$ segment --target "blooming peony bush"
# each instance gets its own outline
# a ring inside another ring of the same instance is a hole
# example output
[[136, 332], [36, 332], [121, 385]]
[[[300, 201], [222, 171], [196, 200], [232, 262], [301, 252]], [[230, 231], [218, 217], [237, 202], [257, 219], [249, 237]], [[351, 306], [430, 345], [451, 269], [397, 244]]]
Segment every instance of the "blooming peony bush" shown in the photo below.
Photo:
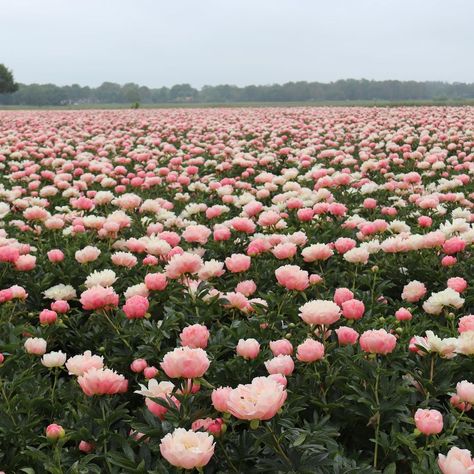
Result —
[[163, 473], [191, 471], [214, 473], [433, 473], [456, 474], [474, 472], [474, 282], [474, 185], [474, 112], [471, 108], [417, 107], [409, 108], [291, 108], [134, 111], [0, 112], [0, 470], [9, 473]]

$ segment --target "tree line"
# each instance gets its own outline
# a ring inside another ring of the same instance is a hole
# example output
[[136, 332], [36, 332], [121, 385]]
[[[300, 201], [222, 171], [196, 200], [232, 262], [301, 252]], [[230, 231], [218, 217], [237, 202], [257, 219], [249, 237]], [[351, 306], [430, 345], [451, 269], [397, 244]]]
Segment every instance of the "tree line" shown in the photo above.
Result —
[[92, 104], [125, 104], [130, 103], [153, 104], [180, 103], [228, 103], [251, 102], [307, 102], [373, 100], [390, 101], [432, 100], [436, 101], [474, 99], [474, 83], [424, 81], [426, 82], [388, 80], [380, 81], [361, 79], [346, 79], [328, 83], [299, 81], [282, 84], [238, 86], [230, 85], [204, 86], [200, 90], [188, 84], [178, 84], [171, 87], [151, 88], [132, 83], [122, 85], [107, 81], [97, 87], [81, 86], [76, 84], [65, 86], [59, 86], [52, 84], [18, 84], [17, 91], [0, 94], [0, 105], [20, 105], [43, 106]]

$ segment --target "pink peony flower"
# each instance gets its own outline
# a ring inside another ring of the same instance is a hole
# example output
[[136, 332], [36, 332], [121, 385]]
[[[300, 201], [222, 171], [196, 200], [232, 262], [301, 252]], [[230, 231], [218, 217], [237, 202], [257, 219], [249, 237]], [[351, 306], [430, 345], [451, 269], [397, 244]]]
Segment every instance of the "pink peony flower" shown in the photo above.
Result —
[[408, 309], [404, 308], [400, 308], [395, 312], [395, 316], [398, 321], [404, 321], [411, 320], [413, 317], [411, 313]]
[[474, 384], [465, 380], [460, 382], [456, 385], [456, 392], [459, 397], [462, 401], [467, 402], [472, 405], [473, 403], [474, 405]]
[[152, 399], [161, 399], [166, 400], [170, 403], [174, 404], [176, 408], [180, 408], [180, 402], [172, 394], [175, 387], [173, 383], [166, 381], [159, 382], [155, 379], [150, 379], [148, 382], [148, 386], [140, 385], [141, 390], [134, 391], [137, 393], [145, 397], [145, 403], [149, 411], [155, 416], [163, 420], [169, 408], [159, 403], [156, 402]]
[[285, 355], [281, 354], [265, 362], [265, 366], [269, 374], [280, 374], [286, 376], [292, 375], [295, 366], [292, 357], [289, 355]]
[[68, 359], [65, 365], [70, 375], [80, 376], [85, 374], [89, 370], [93, 368], [97, 369], [101, 369], [104, 367], [103, 356], [92, 355], [91, 351], [86, 351], [81, 355], [77, 355]]
[[112, 287], [104, 287], [97, 285], [85, 291], [81, 294], [80, 301], [84, 310], [92, 310], [113, 308], [118, 306], [119, 298]]
[[449, 278], [447, 282], [447, 287], [452, 289], [459, 293], [461, 293], [466, 289], [468, 285], [466, 280], [464, 278], [458, 277], [452, 277], [454, 278]]
[[133, 361], [130, 366], [130, 369], [135, 373], [140, 373], [144, 371], [148, 366], [147, 360], [139, 358], [134, 360]]
[[307, 338], [302, 344], [298, 345], [297, 350], [297, 360], [304, 362], [313, 362], [319, 360], [323, 358], [325, 352], [323, 344], [317, 341]]
[[145, 276], [145, 284], [149, 291], [163, 291], [167, 286], [167, 282], [166, 275], [159, 273], [150, 273]]
[[57, 249], [51, 249], [47, 254], [47, 256], [50, 262], [55, 263], [56, 263], [60, 262], [64, 260], [64, 254], [61, 250]]
[[230, 394], [233, 389], [230, 387], [220, 387], [213, 390], [211, 394], [211, 398], [214, 409], [220, 412], [228, 412], [228, 405], [227, 407], [228, 399]]
[[26, 352], [30, 354], [41, 356], [46, 353], [47, 341], [41, 338], [29, 338], [25, 341], [24, 345]]
[[443, 427], [443, 419], [442, 414], [437, 410], [431, 409], [418, 409], [414, 416], [416, 427], [422, 434], [429, 435], [438, 434], [442, 431]]
[[340, 318], [340, 307], [335, 303], [328, 300], [313, 300], [309, 301], [299, 308], [299, 315], [307, 324], [320, 325], [330, 325], [339, 320]]
[[471, 458], [471, 451], [464, 449], [460, 449], [456, 447], [452, 447], [448, 452], [446, 456], [442, 454], [438, 454], [438, 465], [440, 469], [443, 474], [468, 474], [474, 472], [474, 459]]
[[180, 335], [181, 344], [188, 347], [193, 348], [199, 348], [204, 349], [207, 347], [210, 334], [206, 326], [198, 324], [193, 324], [195, 325], [188, 326], [183, 329]]
[[345, 318], [350, 319], [357, 320], [362, 318], [364, 314], [365, 310], [365, 306], [363, 302], [359, 300], [355, 299], [350, 299], [342, 303], [342, 313]]
[[250, 267], [251, 263], [251, 259], [249, 256], [242, 254], [232, 254], [231, 257], [227, 257], [225, 261], [226, 268], [232, 273], [238, 273], [247, 271]]
[[214, 453], [214, 449], [215, 445], [213, 436], [205, 432], [195, 432], [191, 430], [186, 430], [182, 428], [176, 428], [173, 433], [169, 433], [161, 440], [160, 447], [160, 451], [163, 457], [172, 465], [179, 468], [188, 469], [201, 468], [208, 464]]
[[83, 391], [87, 396], [102, 395], [111, 395], [126, 392], [128, 388], [128, 382], [125, 377], [110, 369], [98, 368], [92, 367], [77, 379], [80, 386]]
[[134, 295], [126, 300], [126, 302], [122, 309], [128, 319], [139, 319], [144, 318], [147, 312], [149, 307], [149, 303], [148, 298], [138, 295]]
[[425, 296], [427, 290], [424, 284], [418, 281], [414, 280], [404, 286], [401, 298], [406, 301], [413, 303], [418, 301]]
[[238, 355], [247, 359], [255, 359], [259, 355], [260, 351], [260, 345], [257, 340], [251, 338], [246, 340], [240, 339], [236, 347], [236, 351]]
[[361, 349], [365, 352], [385, 355], [392, 352], [395, 348], [396, 344], [396, 337], [391, 334], [387, 333], [383, 328], [378, 330], [368, 330], [363, 333], [360, 337], [359, 342]]
[[302, 291], [306, 289], [309, 285], [308, 272], [301, 270], [299, 266], [295, 265], [285, 265], [275, 270], [275, 275], [279, 284], [290, 290]]
[[293, 352], [293, 347], [291, 343], [291, 342], [286, 339], [279, 339], [281, 340], [271, 341], [269, 344], [270, 349], [272, 352], [274, 356], [283, 355], [291, 355]]
[[342, 326], [335, 330], [335, 331], [337, 335], [339, 344], [342, 345], [352, 345], [356, 343], [359, 337], [359, 333], [355, 330], [352, 328], [344, 326]]
[[268, 377], [255, 377], [250, 384], [244, 385], [240, 385], [236, 388], [230, 391], [227, 398], [227, 411], [237, 418], [247, 420], [269, 420], [278, 412], [283, 405], [287, 397], [287, 393], [283, 385]]
[[161, 367], [169, 378], [185, 378], [189, 379], [202, 377], [209, 367], [210, 366], [210, 362], [205, 351], [201, 348], [179, 347], [169, 352], [164, 356]]

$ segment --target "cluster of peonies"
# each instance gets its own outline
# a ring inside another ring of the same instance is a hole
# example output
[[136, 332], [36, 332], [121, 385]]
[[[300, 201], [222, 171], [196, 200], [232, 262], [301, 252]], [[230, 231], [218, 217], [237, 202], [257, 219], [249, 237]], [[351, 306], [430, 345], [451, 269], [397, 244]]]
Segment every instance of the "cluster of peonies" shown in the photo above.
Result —
[[[412, 416], [419, 434], [439, 436], [439, 443], [405, 450], [408, 454], [424, 450], [445, 474], [474, 472], [470, 451], [449, 447], [453, 441], [465, 448], [474, 431], [468, 424], [442, 415], [443, 405], [472, 422], [474, 387], [466, 370], [474, 353], [473, 289], [470, 279], [474, 239], [474, 115], [470, 108], [330, 109], [297, 109], [180, 111], [2, 113], [0, 119], [0, 375], [7, 392], [26, 373], [54, 405], [58, 422], [70, 421], [71, 440], [62, 427], [38, 412], [27, 427], [41, 419], [41, 430], [51, 442], [80, 440], [80, 418], [90, 419], [94, 429], [66, 456], [72, 470], [76, 454], [106, 451], [91, 412], [82, 411], [85, 397], [101, 397], [99, 406], [124, 406], [127, 413], [111, 429], [116, 437], [152, 418], [152, 435], [131, 431], [129, 446], [140, 445], [149, 465], [161, 456], [178, 469], [200, 469], [213, 462], [212, 471], [235, 471], [226, 456], [245, 444], [249, 432], [279, 415], [282, 427], [295, 426], [295, 433], [253, 443], [249, 459], [281, 457], [285, 464], [303, 456], [311, 419], [327, 418], [339, 436], [323, 443], [333, 460], [347, 454], [377, 470], [377, 450], [382, 444], [388, 461], [391, 448], [395, 430], [405, 431]], [[385, 402], [370, 412], [351, 406], [377, 397], [385, 376], [398, 382], [404, 403], [393, 411], [402, 414], [395, 423], [384, 415]], [[31, 460], [18, 453], [19, 461], [10, 460], [10, 472], [20, 471]], [[42, 442], [33, 428], [25, 445], [38, 450]], [[360, 426], [365, 429], [353, 445], [346, 442]], [[160, 431], [161, 445], [142, 446]], [[442, 377], [447, 377], [457, 393], [448, 393]], [[8, 424], [13, 413], [5, 402]]]

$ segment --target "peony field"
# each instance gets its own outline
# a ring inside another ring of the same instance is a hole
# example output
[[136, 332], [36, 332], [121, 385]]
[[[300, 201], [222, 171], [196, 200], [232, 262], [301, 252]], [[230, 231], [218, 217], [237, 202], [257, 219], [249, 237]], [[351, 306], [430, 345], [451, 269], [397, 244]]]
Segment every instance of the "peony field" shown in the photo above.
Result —
[[168, 473], [467, 474], [474, 471], [474, 107], [414, 106], [408, 107], [251, 107], [118, 110], [0, 110], [0, 470], [5, 474], [164, 474]]

